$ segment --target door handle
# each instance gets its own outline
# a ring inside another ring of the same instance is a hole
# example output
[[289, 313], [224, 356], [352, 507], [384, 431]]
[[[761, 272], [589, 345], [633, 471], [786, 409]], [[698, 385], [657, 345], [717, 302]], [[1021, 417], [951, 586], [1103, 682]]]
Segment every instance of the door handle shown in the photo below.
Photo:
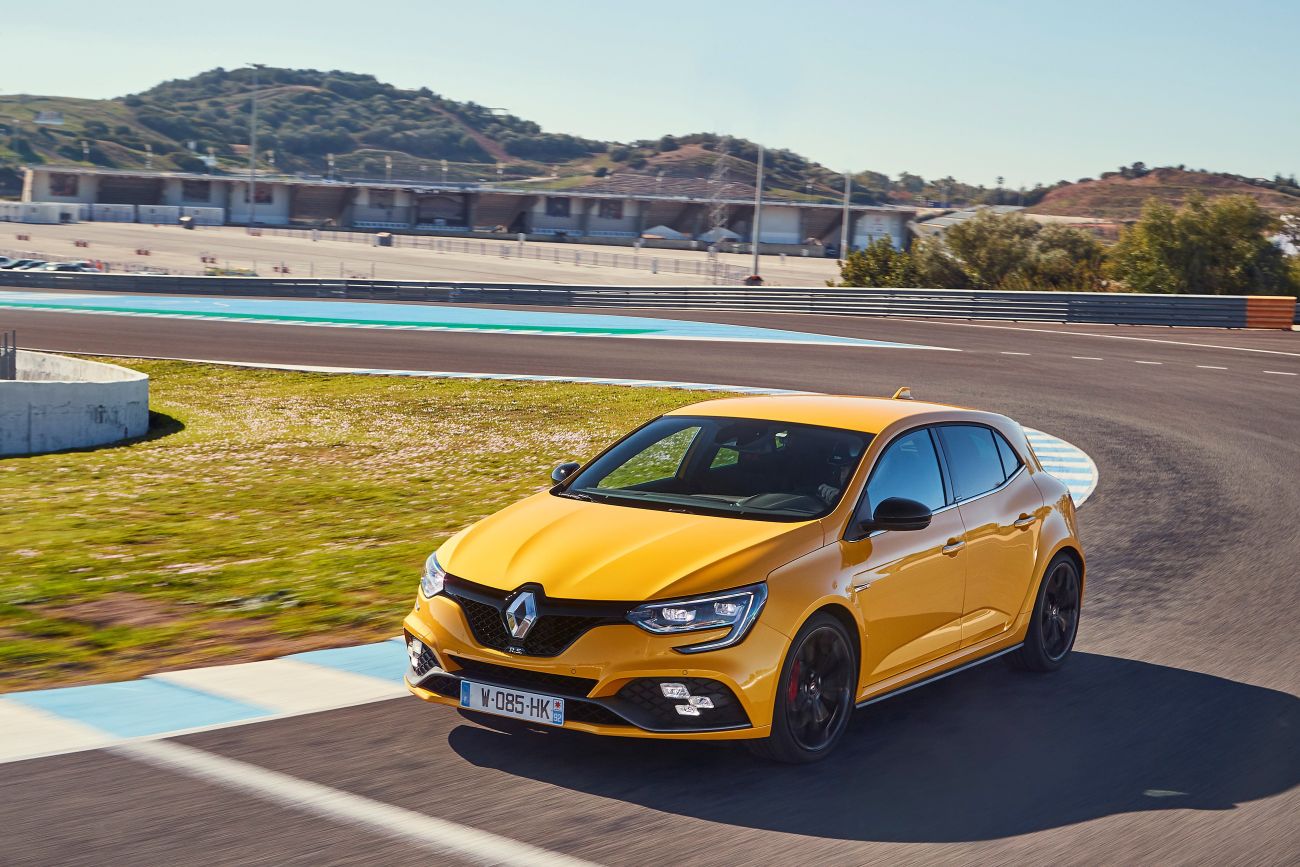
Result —
[[1035, 516], [1022, 514], [1018, 519], [1013, 522], [1012, 526], [1021, 529], [1029, 527], [1037, 521], [1037, 517]]
[[941, 553], [945, 555], [954, 555], [965, 547], [965, 541], [958, 539], [952, 539], [941, 548]]

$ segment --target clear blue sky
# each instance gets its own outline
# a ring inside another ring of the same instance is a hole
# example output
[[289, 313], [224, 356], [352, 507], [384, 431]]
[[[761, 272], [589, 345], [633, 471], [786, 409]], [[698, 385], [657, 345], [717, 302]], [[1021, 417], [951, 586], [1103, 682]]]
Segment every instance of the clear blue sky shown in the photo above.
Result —
[[506, 108], [551, 130], [616, 141], [655, 137], [667, 132], [718, 131], [794, 150], [835, 168], [907, 171], [989, 184], [1001, 173], [1011, 187], [1094, 175], [1135, 160], [1261, 175], [1300, 173], [1300, 45], [1300, 0], [983, 0], [863, 0], [622, 3], [530, 2], [333, 2], [137, 2], [133, 0], [55, 0], [6, 17], [0, 91], [106, 98], [145, 89], [158, 81], [255, 61], [280, 66], [363, 71], [404, 87], [426, 86], [451, 98]]

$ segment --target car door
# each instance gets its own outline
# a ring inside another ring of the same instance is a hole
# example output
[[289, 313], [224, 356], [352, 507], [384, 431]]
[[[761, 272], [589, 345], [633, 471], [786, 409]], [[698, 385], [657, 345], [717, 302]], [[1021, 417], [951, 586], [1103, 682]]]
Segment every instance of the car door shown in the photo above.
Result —
[[970, 424], [954, 424], [937, 427], [944, 458], [966, 533], [967, 572], [961, 643], [962, 648], [993, 638], [1012, 628], [1025, 602], [1033, 577], [1044, 500], [1021, 459], [1003, 436], [988, 426]]
[[943, 477], [937, 445], [929, 428], [920, 428], [898, 435], [881, 453], [870, 474], [855, 515], [870, 516], [876, 504], [890, 497], [903, 497], [923, 503], [934, 512], [929, 528], [913, 531], [876, 531], [859, 540], [841, 542], [867, 635], [862, 660], [862, 686], [882, 681], [959, 649], [960, 621], [963, 608], [966, 556], [963, 544], [964, 530], [958, 510], [950, 505], [950, 493]]

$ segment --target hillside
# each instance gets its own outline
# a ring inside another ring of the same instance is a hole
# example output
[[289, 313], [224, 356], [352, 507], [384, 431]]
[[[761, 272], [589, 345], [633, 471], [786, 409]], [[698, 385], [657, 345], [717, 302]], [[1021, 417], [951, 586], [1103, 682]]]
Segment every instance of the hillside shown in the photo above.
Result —
[[[703, 132], [630, 142], [605, 142], [545, 130], [504, 110], [446, 98], [428, 88], [401, 89], [368, 75], [338, 71], [262, 68], [255, 87], [252, 69], [217, 69], [116, 99], [97, 100], [25, 95], [0, 96], [0, 197], [19, 193], [18, 166], [37, 163], [97, 165], [111, 168], [233, 173], [247, 172], [249, 114], [254, 91], [258, 102], [258, 166], [265, 171], [352, 179], [483, 181], [545, 189], [742, 197], [752, 196], [758, 146], [747, 140]], [[1152, 196], [1180, 204], [1195, 190], [1208, 196], [1242, 192], [1277, 212], [1300, 212], [1300, 191], [1293, 178], [1262, 181], [1232, 175], [1148, 168], [1137, 163], [1099, 178], [1012, 191], [967, 184], [950, 177], [929, 180], [905, 171], [894, 177], [867, 170], [854, 175], [852, 198], [858, 204], [893, 203], [934, 207], [979, 204], [1025, 204], [1034, 213], [1116, 220], [1136, 218], [1144, 201]], [[839, 202], [843, 181], [839, 174], [790, 150], [769, 148], [766, 153], [766, 194], [793, 200]]]
[[1061, 216], [1100, 217], [1112, 220], [1132, 220], [1139, 216], [1145, 202], [1154, 198], [1178, 207], [1196, 193], [1208, 198], [1227, 195], [1246, 195], [1257, 200], [1265, 209], [1278, 213], [1300, 213], [1300, 189], [1282, 179], [1272, 181], [1254, 180], [1227, 174], [1189, 171], [1177, 168], [1159, 168], [1143, 172], [1108, 173], [1099, 179], [1089, 179], [1055, 188], [1047, 192], [1040, 202], [1027, 209], [1030, 213]]
[[[266, 68], [258, 72], [258, 165], [265, 170], [322, 175], [341, 177], [468, 181], [524, 181], [562, 187], [606, 184], [611, 175], [639, 176], [652, 185], [688, 180], [708, 184], [720, 151], [727, 151], [726, 170], [715, 173], [738, 194], [751, 189], [757, 145], [739, 139], [721, 144], [718, 135], [704, 134], [627, 143], [602, 142], [544, 130], [503, 110], [448, 99], [426, 88], [401, 89], [358, 73]], [[143, 92], [107, 101], [24, 95], [0, 96], [0, 169], [28, 163], [86, 163], [115, 168], [208, 171], [204, 158], [213, 157], [215, 172], [240, 172], [247, 167], [249, 116], [254, 83], [251, 69], [215, 69], [190, 78], [166, 82]], [[768, 185], [776, 195], [836, 197], [840, 181], [836, 174], [789, 151], [768, 152]], [[858, 189], [855, 198], [865, 201], [889, 192]]]

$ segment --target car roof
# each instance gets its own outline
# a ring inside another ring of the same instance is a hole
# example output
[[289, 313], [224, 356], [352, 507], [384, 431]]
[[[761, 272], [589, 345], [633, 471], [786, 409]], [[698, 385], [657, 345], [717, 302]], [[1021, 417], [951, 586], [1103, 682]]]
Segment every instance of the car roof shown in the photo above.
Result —
[[989, 414], [957, 406], [906, 399], [822, 394], [780, 394], [716, 399], [693, 404], [673, 410], [666, 415], [712, 416], [781, 421], [845, 429], [874, 434], [903, 419], [940, 413], [950, 417], [966, 413], [988, 419]]

